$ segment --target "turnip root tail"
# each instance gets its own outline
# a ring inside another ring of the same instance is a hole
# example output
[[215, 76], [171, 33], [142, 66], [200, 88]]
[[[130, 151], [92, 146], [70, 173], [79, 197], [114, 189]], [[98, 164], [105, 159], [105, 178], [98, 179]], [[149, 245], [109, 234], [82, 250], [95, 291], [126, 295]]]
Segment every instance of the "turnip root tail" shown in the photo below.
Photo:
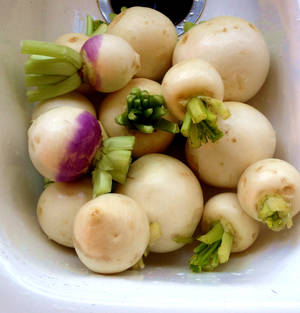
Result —
[[228, 232], [224, 231], [223, 225], [219, 222], [214, 225], [212, 229], [204, 235], [203, 235], [196, 239], [201, 242], [194, 250], [194, 254], [189, 262], [191, 271], [198, 273], [204, 271], [211, 271], [215, 268], [220, 264], [228, 262], [230, 255], [233, 240], [233, 236]]
[[192, 148], [197, 148], [203, 144], [205, 144], [210, 141], [214, 142], [223, 137], [223, 132], [218, 128], [217, 121], [217, 116], [219, 116], [223, 119], [227, 119], [230, 115], [229, 111], [223, 102], [219, 100], [204, 96], [197, 97], [190, 99], [187, 105], [187, 110], [184, 121], [181, 128], [181, 132], [185, 137], [189, 138], [189, 142]]
[[144, 133], [153, 133], [154, 129], [165, 131], [170, 133], [175, 134], [179, 132], [179, 128], [177, 124], [169, 121], [163, 118], [163, 117], [167, 112], [164, 99], [161, 95], [150, 95], [148, 91], [144, 90], [143, 91], [138, 88], [132, 88], [131, 92], [127, 97], [127, 110], [123, 113], [116, 117], [115, 121], [120, 125], [125, 126], [131, 129], [137, 129]]
[[268, 228], [274, 231], [278, 231], [283, 230], [286, 226], [289, 230], [293, 225], [291, 213], [291, 206], [281, 195], [277, 194], [271, 195], [266, 195], [261, 198], [258, 203], [258, 207], [259, 209], [258, 214], [258, 218], [264, 223], [268, 226]]

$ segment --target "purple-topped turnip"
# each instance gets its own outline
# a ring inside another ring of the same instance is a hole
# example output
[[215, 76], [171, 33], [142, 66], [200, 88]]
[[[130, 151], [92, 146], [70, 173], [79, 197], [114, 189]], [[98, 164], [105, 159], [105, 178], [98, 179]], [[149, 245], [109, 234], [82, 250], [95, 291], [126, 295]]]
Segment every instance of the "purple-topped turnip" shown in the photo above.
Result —
[[28, 139], [29, 153], [33, 164], [40, 173], [42, 175], [51, 180], [62, 182], [72, 181], [76, 179], [87, 171], [95, 154], [101, 143], [101, 131], [100, 126], [96, 118], [90, 113], [81, 109], [69, 107], [62, 107], [53, 109], [43, 114], [34, 120], [28, 131]]
[[86, 41], [82, 47], [80, 54], [71, 48], [53, 43], [36, 41], [22, 41], [22, 53], [27, 54], [32, 54], [25, 64], [25, 73], [27, 74], [26, 81], [29, 86], [37, 86], [36, 89], [27, 92], [29, 102], [44, 100], [67, 93], [76, 89], [81, 85], [82, 81], [87, 83], [93, 87], [96, 91], [105, 92], [112, 92], [124, 87], [137, 72], [140, 67], [140, 58], [127, 41], [114, 35], [102, 34], [93, 36]]

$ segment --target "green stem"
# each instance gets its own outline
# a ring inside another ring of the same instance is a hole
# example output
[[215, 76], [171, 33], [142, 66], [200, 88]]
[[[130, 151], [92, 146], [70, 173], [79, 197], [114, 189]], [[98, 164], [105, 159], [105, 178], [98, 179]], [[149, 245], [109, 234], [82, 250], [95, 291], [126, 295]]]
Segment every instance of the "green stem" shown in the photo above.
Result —
[[222, 237], [222, 241], [220, 246], [218, 250], [218, 257], [220, 264], [228, 262], [230, 254], [233, 241], [233, 237], [230, 233], [226, 232], [224, 232]]
[[82, 60], [80, 54], [71, 48], [53, 43], [49, 42], [38, 41], [26, 40], [21, 41], [21, 52], [24, 54], [31, 54], [47, 56], [54, 57], [62, 61], [68, 62], [74, 65], [78, 69], [80, 69], [82, 65]]
[[87, 15], [86, 24], [86, 34], [87, 36], [91, 36], [94, 31], [94, 23], [93, 18], [89, 15]]
[[231, 115], [224, 103], [216, 99], [211, 98], [209, 97], [202, 96], [198, 97], [194, 97], [190, 99], [187, 105], [187, 109], [184, 121], [181, 128], [181, 132], [183, 136], [187, 137], [192, 148], [197, 148], [203, 144], [205, 144], [210, 141], [214, 142], [218, 140], [223, 136], [223, 132], [218, 128], [217, 121], [217, 115], [219, 115], [223, 118], [227, 118]]
[[28, 74], [36, 74], [53, 75], [57, 75], [70, 76], [77, 72], [77, 68], [73, 65], [71, 63], [63, 62], [59, 60], [52, 58], [48, 60], [43, 60], [37, 61], [30, 59], [27, 60], [25, 64], [25, 73]]
[[207, 244], [211, 244], [218, 240], [220, 240], [222, 237], [224, 232], [222, 224], [219, 221], [218, 223], [214, 225], [212, 229], [204, 235], [200, 236], [197, 240]]
[[230, 254], [233, 240], [233, 235], [225, 231], [220, 221], [213, 226], [213, 228], [204, 235], [203, 235], [196, 239], [202, 242], [194, 249], [194, 254], [191, 258], [189, 262], [190, 268], [193, 272], [210, 271], [214, 270], [220, 263], [226, 263], [229, 259]]
[[120, 150], [132, 150], [134, 146], [135, 141], [135, 137], [133, 136], [115, 136], [117, 137], [113, 137], [109, 138], [103, 142], [103, 151], [106, 153], [113, 151]]
[[128, 127], [130, 129], [136, 129], [144, 133], [152, 133], [156, 129], [168, 132], [174, 134], [179, 133], [179, 128], [177, 124], [169, 121], [162, 117], [168, 112], [164, 105], [164, 98], [160, 95], [150, 95], [148, 91], [140, 89], [136, 87], [132, 88], [130, 93], [127, 97], [127, 110], [115, 118], [116, 123], [120, 125]]
[[108, 26], [107, 24], [103, 23], [99, 25], [91, 35], [92, 36], [103, 34], [107, 32]]
[[198, 123], [207, 118], [206, 108], [205, 108], [204, 104], [199, 98], [195, 97], [189, 101], [189, 102], [187, 106], [188, 112], [190, 113], [193, 123], [197, 124]]
[[268, 226], [268, 228], [274, 231], [278, 231], [282, 230], [286, 228], [291, 228], [293, 224], [292, 220], [291, 211], [291, 207], [290, 203], [285, 200], [280, 194], [275, 193], [275, 194], [264, 195], [258, 202], [258, 218], [264, 223]]
[[[111, 179], [119, 183], [125, 183], [129, 168], [132, 160], [131, 156], [133, 147], [134, 147], [135, 137], [133, 136], [122, 136], [118, 137], [112, 137], [104, 140], [101, 148], [97, 152], [94, 158], [93, 163], [95, 175], [101, 175], [98, 173], [106, 173], [110, 175]], [[97, 196], [101, 194], [102, 190], [105, 190], [105, 193], [111, 192], [112, 188], [112, 184], [108, 185], [106, 184], [106, 189], [101, 189], [97, 192]], [[97, 182], [98, 180], [94, 180]], [[108, 187], [110, 188], [108, 191]]]
[[33, 86], [48, 85], [54, 84], [62, 81], [66, 79], [67, 78], [66, 76], [58, 75], [44, 75], [33, 74], [29, 75], [26, 75], [25, 78], [25, 83], [27, 87]]
[[109, 173], [105, 171], [103, 171], [99, 169], [95, 169], [92, 173], [93, 189], [93, 197], [96, 198], [96, 197], [106, 193], [108, 193], [111, 191], [112, 185], [112, 175]]
[[160, 239], [162, 235], [161, 230], [160, 224], [157, 222], [154, 222], [150, 223], [150, 236], [149, 245], [153, 244], [154, 243], [159, 239]]
[[53, 98], [60, 95], [65, 94], [72, 91], [76, 89], [80, 86], [81, 82], [81, 79], [78, 73], [76, 73], [71, 76], [63, 81], [56, 84], [51, 85], [41, 86], [34, 90], [29, 90], [27, 93], [29, 103], [30, 102], [40, 101], [48, 99]]
[[195, 24], [192, 22], [185, 22], [184, 25], [184, 32], [186, 33], [187, 32], [196, 25], [197, 24]]

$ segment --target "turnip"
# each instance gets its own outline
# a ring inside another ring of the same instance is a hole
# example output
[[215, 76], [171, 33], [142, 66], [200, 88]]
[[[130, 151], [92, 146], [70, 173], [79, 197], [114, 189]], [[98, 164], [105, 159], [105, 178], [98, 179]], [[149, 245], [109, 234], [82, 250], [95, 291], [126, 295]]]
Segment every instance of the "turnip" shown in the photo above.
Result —
[[227, 120], [219, 120], [219, 126], [225, 135], [215, 143], [209, 143], [196, 149], [192, 148], [186, 144], [186, 156], [189, 166], [196, 172], [200, 179], [211, 185], [218, 187], [235, 188], [242, 173], [249, 165], [259, 160], [272, 157], [275, 151], [276, 141], [275, 132], [271, 124], [263, 114], [251, 106], [243, 103], [235, 102], [225, 102], [232, 115]]
[[49, 184], [45, 190], [42, 193], [38, 201], [37, 208], [37, 215], [39, 223], [42, 229], [48, 237], [50, 239], [62, 245], [69, 247], [73, 247], [73, 224], [75, 216], [82, 205], [92, 199], [92, 184], [90, 179], [84, 179], [79, 181], [67, 183], [61, 183], [57, 182]]
[[179, 239], [191, 237], [199, 222], [202, 214], [203, 206], [203, 199], [201, 187], [197, 179], [190, 169], [182, 162], [172, 157], [161, 154], [147, 154], [136, 160], [130, 167], [126, 183], [117, 187], [116, 192], [127, 195], [138, 202], [140, 206], [144, 209], [150, 222], [155, 224], [160, 230], [161, 236], [149, 245], [149, 250], [153, 252], [170, 252], [178, 249], [185, 244]]
[[297, 169], [287, 162], [279, 159], [270, 159], [261, 160], [251, 165], [245, 170], [240, 178], [238, 185], [238, 198], [241, 206], [247, 214], [257, 220], [262, 222], [268, 226], [268, 228], [274, 231], [279, 231], [283, 229], [293, 227], [292, 219], [300, 210], [300, 175]]
[[[99, 108], [99, 113], [98, 117], [109, 136], [124, 136], [131, 135], [135, 136], [135, 144], [133, 152], [133, 156], [140, 156], [148, 153], [163, 152], [170, 144], [174, 137], [174, 133], [179, 131], [177, 124], [173, 123], [175, 119], [167, 113], [162, 96], [161, 85], [153, 80], [141, 78], [131, 80], [127, 86], [120, 90], [110, 94], [103, 100]], [[138, 105], [134, 105], [135, 101], [137, 101]], [[165, 115], [166, 119], [161, 118]]]
[[22, 41], [22, 53], [28, 54], [32, 54], [25, 65], [25, 73], [31, 75], [27, 78], [27, 82], [33, 79], [29, 84], [37, 86], [37, 89], [27, 91], [28, 99], [31, 102], [43, 100], [67, 93], [78, 88], [83, 80], [92, 86], [95, 90], [103, 92], [111, 92], [119, 89], [125, 86], [140, 68], [140, 57], [124, 39], [116, 36], [105, 34], [94, 36], [87, 40], [82, 47], [80, 54], [69, 47], [47, 42], [31, 41]]
[[130, 43], [133, 48], [141, 57], [141, 68], [136, 74], [137, 77], [147, 78], [155, 80], [160, 80], [171, 65], [172, 63], [172, 54], [177, 41], [177, 35], [175, 26], [170, 19], [158, 11], [150, 8], [142, 7], [131, 7], [118, 14], [108, 26], [107, 33], [121, 37]]
[[214, 142], [221, 138], [223, 134], [219, 129], [217, 123], [217, 115], [219, 115], [224, 119], [229, 117], [230, 113], [222, 102], [224, 92], [224, 88], [222, 80], [218, 72], [208, 63], [200, 59], [194, 59], [186, 60], [179, 63], [169, 69], [163, 79], [162, 86], [162, 90], [163, 96], [170, 111], [175, 117], [184, 122], [181, 128], [181, 132], [184, 136], [189, 138], [190, 145], [195, 148], [210, 141]]
[[100, 126], [96, 118], [90, 113], [79, 108], [67, 107], [62, 107], [53, 109], [41, 115], [33, 121], [28, 131], [28, 144], [30, 157], [33, 164], [40, 174], [51, 180], [63, 182], [75, 180], [87, 171], [96, 152], [101, 142], [101, 131]]
[[143, 255], [149, 242], [149, 223], [145, 212], [137, 202], [126, 196], [118, 194], [106, 194], [88, 202], [80, 209], [76, 216], [74, 223], [74, 245], [77, 253], [82, 263], [88, 267], [92, 271], [100, 273], [116, 273], [121, 272], [131, 267], [139, 261]]
[[259, 233], [259, 223], [246, 214], [242, 209], [239, 204], [236, 193], [222, 193], [211, 198], [205, 205], [203, 215], [201, 222], [201, 230], [205, 234], [196, 239], [202, 243], [194, 249], [194, 254], [190, 261], [190, 267], [194, 272], [211, 271], [220, 264], [228, 262], [231, 252], [240, 252], [245, 250], [253, 244]]
[[224, 83], [224, 100], [237, 101], [245, 102], [256, 94], [263, 84], [267, 76], [269, 70], [270, 58], [268, 49], [264, 39], [260, 31], [251, 23], [241, 18], [228, 16], [217, 17], [195, 26], [181, 37], [175, 48], [173, 56], [173, 65], [183, 60], [195, 58], [200, 58], [212, 64], [220, 74]]
[[38, 103], [35, 107], [32, 114], [32, 120], [33, 120], [37, 119], [40, 115], [47, 112], [52, 109], [64, 106], [78, 108], [87, 111], [96, 117], [96, 112], [94, 107], [92, 103], [84, 96], [78, 92], [74, 92], [43, 101]]

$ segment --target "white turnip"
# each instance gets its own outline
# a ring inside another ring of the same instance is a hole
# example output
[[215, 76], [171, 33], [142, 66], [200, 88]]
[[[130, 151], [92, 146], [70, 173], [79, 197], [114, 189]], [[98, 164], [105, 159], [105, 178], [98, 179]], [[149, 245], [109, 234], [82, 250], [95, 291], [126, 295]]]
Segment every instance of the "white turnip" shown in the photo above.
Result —
[[292, 219], [300, 210], [300, 175], [297, 169], [287, 162], [279, 159], [265, 159], [257, 162], [251, 165], [245, 170], [240, 178], [238, 185], [238, 198], [241, 206], [247, 214], [257, 220], [262, 222], [268, 226], [268, 228], [274, 231], [279, 231], [283, 229], [293, 227]]

